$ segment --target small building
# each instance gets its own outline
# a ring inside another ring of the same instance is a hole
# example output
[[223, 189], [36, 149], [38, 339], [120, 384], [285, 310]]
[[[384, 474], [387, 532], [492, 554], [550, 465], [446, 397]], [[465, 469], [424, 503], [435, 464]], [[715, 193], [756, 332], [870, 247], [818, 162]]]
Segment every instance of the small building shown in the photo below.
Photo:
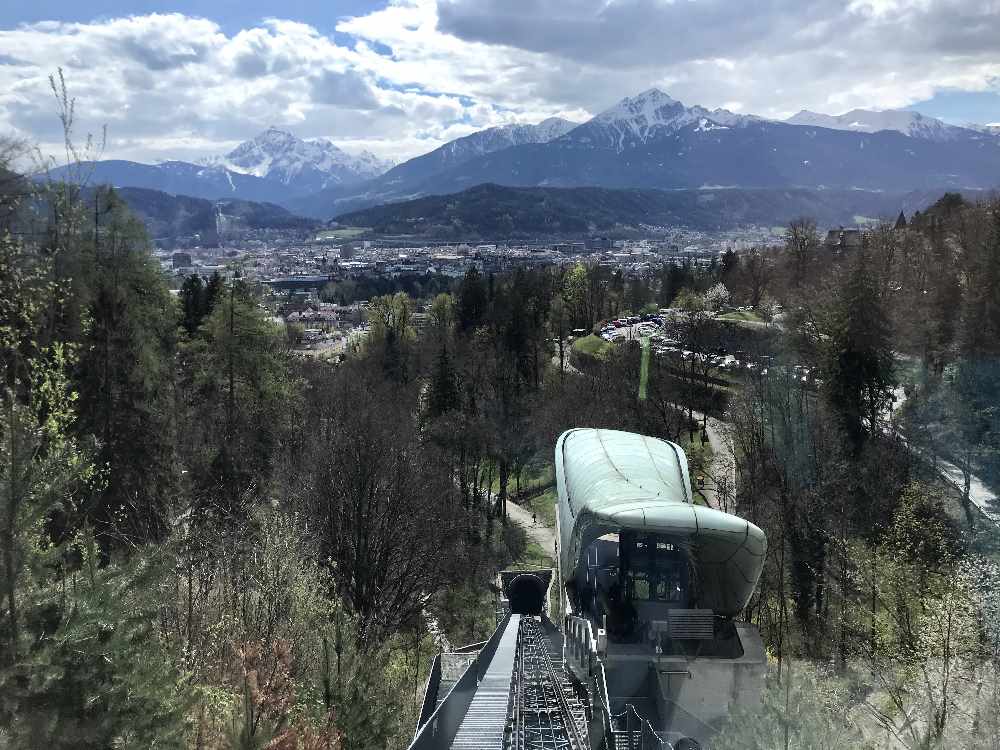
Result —
[[838, 253], [860, 249], [863, 243], [863, 233], [861, 229], [840, 227], [839, 229], [832, 229], [828, 231], [825, 244], [828, 250]]
[[613, 240], [607, 237], [592, 237], [587, 240], [586, 245], [588, 250], [597, 251], [610, 250], [614, 248], [614, 244]]

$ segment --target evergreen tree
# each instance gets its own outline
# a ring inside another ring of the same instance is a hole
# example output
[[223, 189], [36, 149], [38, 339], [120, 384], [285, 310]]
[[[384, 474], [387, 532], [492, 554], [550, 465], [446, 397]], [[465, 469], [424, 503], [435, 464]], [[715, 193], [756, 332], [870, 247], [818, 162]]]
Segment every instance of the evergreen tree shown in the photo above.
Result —
[[203, 306], [201, 310], [201, 318], [203, 319], [212, 313], [225, 292], [225, 283], [218, 271], [214, 271], [208, 282], [205, 286], [205, 292], [203, 298]]
[[672, 306], [677, 296], [684, 287], [688, 285], [690, 278], [689, 269], [673, 263], [667, 263], [661, 271], [658, 301], [663, 308]]
[[428, 402], [428, 410], [430, 418], [435, 418], [460, 407], [460, 392], [457, 380], [457, 375], [446, 345], [442, 345], [435, 366], [432, 379], [429, 385]]
[[645, 280], [641, 278], [635, 278], [628, 284], [627, 307], [632, 314], [639, 314], [649, 299], [649, 291], [648, 286]]
[[176, 320], [164, 278], [149, 253], [145, 230], [112, 193], [106, 194], [110, 207], [105, 225], [100, 227], [94, 260], [92, 294], [87, 309], [89, 324], [82, 339], [77, 381], [81, 397], [77, 432], [96, 436], [100, 442], [96, 462], [103, 470], [102, 479], [83, 511], [104, 545], [120, 535], [134, 540], [159, 539], [165, 532], [167, 506], [176, 475], [172, 460], [171, 401]]
[[181, 324], [189, 336], [194, 334], [205, 316], [206, 304], [206, 291], [200, 275], [192, 274], [186, 278], [180, 289], [181, 316]]
[[738, 271], [740, 264], [740, 258], [732, 248], [728, 248], [721, 256], [721, 262], [719, 266], [719, 280], [728, 286], [731, 286], [731, 280]]
[[98, 566], [98, 550], [93, 536], [86, 532], [72, 548], [70, 559], [82, 559], [82, 564], [62, 580], [39, 588], [30, 603], [33, 646], [11, 671], [0, 672], [0, 700], [10, 712], [9, 735], [13, 747], [76, 750], [106, 750], [117, 746], [184, 748], [184, 713], [188, 699], [154, 629], [158, 602], [157, 590], [161, 576], [155, 565], [140, 557], [121, 565]]
[[845, 275], [833, 306], [829, 327], [830, 337], [827, 343], [827, 397], [856, 452], [860, 448], [868, 432], [877, 430], [891, 402], [894, 383], [894, 370], [890, 330], [884, 305], [879, 295], [877, 280], [870, 270], [866, 253], [860, 250]]
[[488, 300], [487, 288], [478, 270], [474, 266], [466, 272], [459, 286], [457, 294], [457, 320], [462, 331], [467, 332], [479, 326], [483, 321], [487, 312]]
[[213, 506], [224, 515], [244, 513], [246, 502], [252, 502], [266, 492], [279, 451], [278, 447], [289, 438], [289, 425], [293, 423], [297, 407], [297, 381], [291, 376], [283, 336], [258, 305], [256, 297], [238, 280], [222, 296], [200, 330], [202, 334], [182, 349], [182, 387], [188, 411], [184, 418], [184, 441], [180, 446], [184, 462], [191, 470], [198, 507]]

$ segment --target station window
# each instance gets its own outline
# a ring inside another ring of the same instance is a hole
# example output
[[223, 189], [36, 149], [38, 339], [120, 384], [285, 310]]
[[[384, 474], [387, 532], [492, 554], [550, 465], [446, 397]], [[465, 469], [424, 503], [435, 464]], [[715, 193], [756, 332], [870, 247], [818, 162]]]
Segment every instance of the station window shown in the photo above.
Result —
[[621, 565], [626, 585], [627, 597], [634, 601], [662, 602], [667, 604], [686, 605], [688, 592], [689, 566], [687, 555], [672, 542], [652, 535], [622, 534]]

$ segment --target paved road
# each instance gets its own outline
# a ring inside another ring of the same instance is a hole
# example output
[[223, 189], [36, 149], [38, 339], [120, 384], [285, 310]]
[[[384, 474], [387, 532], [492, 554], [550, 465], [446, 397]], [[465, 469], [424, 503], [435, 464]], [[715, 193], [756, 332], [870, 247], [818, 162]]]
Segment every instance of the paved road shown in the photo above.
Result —
[[[997, 511], [997, 494], [983, 483], [981, 479], [973, 475], [971, 479], [969, 491], [969, 499], [972, 504], [979, 508], [983, 515], [1000, 527], [1000, 515]], [[938, 459], [937, 467], [942, 476], [956, 487], [960, 492], [964, 492], [964, 474], [958, 467], [946, 461]]]
[[[1000, 528], [1000, 513], [998, 509], [1000, 502], [997, 493], [983, 482], [979, 477], [972, 475], [970, 478], [969, 501], [980, 510], [981, 514]], [[934, 465], [943, 479], [953, 485], [959, 492], [964, 493], [965, 479], [963, 472], [958, 466], [938, 457]], [[909, 442], [903, 434], [895, 428], [892, 417], [903, 405], [907, 398], [905, 391], [902, 387], [896, 387], [893, 392], [893, 402], [889, 410], [890, 426], [887, 430], [895, 431], [914, 452], [921, 453], [920, 449]]]
[[[728, 426], [723, 422], [713, 417], [707, 417], [707, 431], [708, 441], [713, 453], [711, 462], [704, 473], [705, 479], [701, 492], [710, 507], [727, 510], [727, 505], [732, 502], [733, 493], [736, 483], [736, 468], [732, 442], [727, 432]], [[700, 424], [706, 424], [704, 414], [693, 410], [692, 416]], [[693, 488], [697, 491], [697, 477], [692, 477]]]
[[[571, 373], [579, 375], [583, 374], [571, 364], [570, 352], [572, 344], [568, 343], [564, 347], [563, 371], [567, 373]], [[558, 370], [560, 366], [558, 349], [552, 358], [552, 365]]]

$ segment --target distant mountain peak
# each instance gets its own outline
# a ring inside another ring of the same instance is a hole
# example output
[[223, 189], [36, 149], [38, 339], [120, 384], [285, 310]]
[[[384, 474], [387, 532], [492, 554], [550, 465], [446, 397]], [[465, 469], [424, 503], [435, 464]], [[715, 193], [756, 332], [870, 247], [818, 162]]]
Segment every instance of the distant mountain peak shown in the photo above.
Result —
[[936, 141], [948, 141], [970, 135], [970, 129], [950, 125], [940, 120], [915, 111], [902, 109], [876, 110], [854, 109], [840, 115], [831, 115], [803, 110], [784, 121], [789, 124], [819, 127], [863, 133], [873, 133], [881, 131], [895, 131], [914, 138]]
[[319, 190], [331, 185], [362, 181], [379, 175], [387, 169], [388, 165], [367, 152], [359, 156], [350, 155], [325, 138], [303, 140], [287, 131], [272, 125], [253, 138], [240, 144], [218, 161], [233, 171], [278, 181], [289, 186], [308, 186], [308, 190]]
[[658, 114], [665, 108], [675, 111], [679, 109], [684, 109], [684, 105], [669, 96], [657, 88], [652, 88], [633, 96], [627, 96], [611, 107], [597, 115], [596, 120], [608, 121], [628, 119], [645, 118], [647, 123], [653, 123], [662, 118]]
[[652, 87], [635, 95], [632, 99], [637, 100], [650, 100], [659, 102], [672, 103], [676, 101], [662, 90], [656, 87]]
[[579, 124], [559, 117], [550, 117], [537, 124], [519, 123], [510, 123], [485, 129], [447, 143], [435, 151], [447, 155], [445, 159], [447, 163], [454, 164], [474, 156], [490, 153], [514, 146], [532, 143], [546, 143], [567, 133]]
[[688, 107], [655, 87], [634, 96], [626, 97], [613, 106], [594, 117], [582, 130], [580, 137], [588, 139], [594, 143], [610, 145], [620, 152], [637, 144], [644, 144], [653, 139], [690, 126], [700, 133], [727, 129], [760, 119], [753, 116], [736, 114], [724, 109], [709, 110], [697, 105]]

